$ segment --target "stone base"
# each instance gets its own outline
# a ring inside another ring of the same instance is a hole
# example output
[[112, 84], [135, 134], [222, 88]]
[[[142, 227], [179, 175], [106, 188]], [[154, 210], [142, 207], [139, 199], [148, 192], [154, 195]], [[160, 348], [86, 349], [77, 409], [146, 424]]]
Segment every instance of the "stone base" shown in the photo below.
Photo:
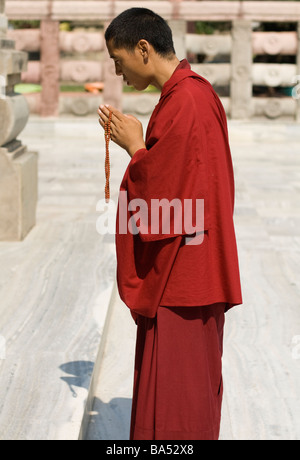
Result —
[[30, 152], [18, 141], [14, 141], [0, 148], [0, 241], [22, 241], [35, 224], [36, 218], [37, 192], [37, 173], [38, 165], [36, 153]]

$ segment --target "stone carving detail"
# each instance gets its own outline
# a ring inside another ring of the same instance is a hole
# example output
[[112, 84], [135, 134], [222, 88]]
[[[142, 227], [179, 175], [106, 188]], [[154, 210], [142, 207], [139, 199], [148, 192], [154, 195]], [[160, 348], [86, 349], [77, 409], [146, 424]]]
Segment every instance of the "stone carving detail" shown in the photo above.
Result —
[[253, 50], [255, 54], [264, 54], [275, 55], [282, 54], [291, 55], [295, 55], [297, 50], [297, 34], [294, 32], [279, 32], [275, 33], [271, 32], [253, 32]]
[[[83, 84], [83, 83], [102, 80], [103, 71], [101, 62], [87, 61], [60, 61], [59, 70], [60, 80], [65, 81], [74, 82]], [[41, 66], [40, 62], [36, 61], [32, 61], [28, 63], [28, 67], [27, 71], [22, 74], [22, 81], [29, 83], [40, 83], [42, 78], [41, 71]]]
[[60, 79], [64, 81], [71, 81], [80, 83], [84, 83], [94, 81], [102, 81], [103, 76], [102, 63], [93, 61], [82, 61], [61, 61], [61, 70]]
[[202, 65], [201, 68], [199, 67], [200, 72], [201, 76], [202, 76], [206, 79], [213, 85], [217, 84], [218, 78], [218, 71], [217, 69], [212, 67], [212, 64], [211, 66], [207, 65]]
[[76, 31], [72, 32], [60, 32], [60, 47], [61, 51], [72, 53], [76, 52], [82, 54], [93, 51], [102, 51], [104, 48], [104, 38], [102, 33], [98, 32], [83, 32]]
[[274, 64], [254, 64], [252, 73], [253, 77], [253, 83], [257, 85], [263, 85], [271, 87], [280, 87], [278, 86], [290, 87], [292, 83], [293, 78], [296, 74], [297, 70], [296, 66], [291, 64], [282, 64], [278, 65]]
[[290, 118], [290, 117], [295, 115], [295, 101], [291, 98], [252, 98], [252, 105], [254, 110], [253, 115], [260, 117], [266, 117], [272, 119], [276, 119], [280, 117], [286, 117]]
[[273, 55], [280, 54], [281, 52], [283, 47], [283, 43], [278, 34], [272, 34], [268, 35], [263, 42], [263, 50], [268, 54]]
[[232, 43], [232, 39], [230, 35], [214, 36], [210, 36], [208, 37], [204, 35], [188, 34], [186, 37], [186, 50], [191, 53], [202, 54], [213, 56], [219, 54], [229, 55], [231, 52]]
[[23, 30], [9, 30], [7, 36], [12, 40], [14, 40], [16, 49], [18, 50], [32, 52], [36, 52], [40, 50], [41, 40], [40, 33], [40, 29], [27, 29]]
[[85, 98], [81, 97], [82, 98], [77, 97], [79, 98], [74, 98], [71, 102], [70, 106], [72, 113], [78, 116], [86, 116], [90, 111], [90, 103], [89, 98]]
[[[98, 32], [81, 32], [77, 31], [71, 32], [59, 31], [59, 46], [61, 51], [68, 53], [77, 53], [84, 54], [88, 52], [101, 51], [104, 49], [104, 38], [102, 33]], [[18, 30], [9, 30], [7, 36], [15, 42], [16, 49], [28, 51], [39, 51], [41, 44], [41, 35], [39, 29], [22, 29]]]
[[266, 103], [265, 108], [265, 115], [269, 118], [274, 119], [279, 118], [282, 114], [282, 105], [280, 100], [271, 99]]
[[230, 64], [197, 64], [192, 66], [192, 70], [198, 73], [206, 79], [213, 85], [218, 85], [222, 86], [222, 85], [226, 86], [230, 84], [231, 74], [231, 68]]

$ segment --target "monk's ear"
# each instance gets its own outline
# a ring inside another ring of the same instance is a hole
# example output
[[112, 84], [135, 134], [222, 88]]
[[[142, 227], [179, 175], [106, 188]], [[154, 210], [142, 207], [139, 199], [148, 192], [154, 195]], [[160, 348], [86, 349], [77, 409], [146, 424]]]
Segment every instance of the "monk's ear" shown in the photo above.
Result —
[[148, 60], [150, 52], [150, 45], [148, 41], [143, 39], [142, 39], [138, 42], [137, 47], [137, 48], [139, 52], [143, 58], [144, 60]]

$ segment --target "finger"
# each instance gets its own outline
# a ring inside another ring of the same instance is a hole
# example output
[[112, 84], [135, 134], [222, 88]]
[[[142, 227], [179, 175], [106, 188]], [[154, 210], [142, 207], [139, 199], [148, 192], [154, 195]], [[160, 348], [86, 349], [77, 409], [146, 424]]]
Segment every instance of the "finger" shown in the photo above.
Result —
[[98, 111], [97, 111], [99, 116], [104, 122], [108, 120], [109, 114], [110, 113], [107, 113], [105, 109], [101, 109], [101, 107], [99, 107]]
[[114, 117], [118, 120], [122, 120], [124, 118], [124, 114], [117, 109], [109, 105], [107, 105], [108, 110], [112, 111], [113, 115], [113, 117]]
[[101, 119], [100, 117], [99, 119], [99, 124], [103, 127], [101, 128], [105, 128], [105, 124]]
[[[105, 127], [105, 123], [109, 122], [110, 112], [107, 108], [107, 111], [104, 107], [103, 109], [99, 108], [98, 110], [98, 114], [102, 123], [100, 124], [104, 127]], [[114, 123], [112, 116], [111, 119], [111, 125], [115, 124]], [[116, 118], [115, 121], [117, 121]]]
[[98, 113], [102, 114], [107, 118], [109, 118], [110, 113], [113, 113], [113, 108], [110, 108], [112, 107], [105, 105], [107, 106], [101, 105], [99, 108]]
[[106, 117], [104, 113], [99, 109], [98, 109], [97, 113], [98, 113], [100, 120], [105, 121]]
[[115, 119], [120, 121], [121, 120], [124, 118], [124, 114], [114, 107], [108, 104], [100, 106], [100, 109], [105, 113], [107, 117], [109, 117], [109, 113], [112, 112], [112, 121], [115, 117]]
[[106, 118], [105, 120], [103, 115], [102, 117], [99, 113], [99, 123], [102, 127], [103, 129], [105, 128]]
[[[104, 121], [100, 118], [99, 119], [99, 123], [104, 130], [105, 130], [105, 128], [106, 122]], [[111, 126], [110, 132], [110, 136], [112, 140], [114, 140], [113, 137], [114, 137], [113, 132], [113, 126]]]

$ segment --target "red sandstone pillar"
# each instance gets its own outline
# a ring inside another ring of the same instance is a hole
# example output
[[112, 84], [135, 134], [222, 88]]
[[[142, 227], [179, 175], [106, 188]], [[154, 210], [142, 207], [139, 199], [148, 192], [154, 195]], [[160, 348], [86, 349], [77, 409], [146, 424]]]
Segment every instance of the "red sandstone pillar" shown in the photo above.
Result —
[[47, 117], [48, 116], [58, 116], [59, 108], [59, 91], [60, 69], [59, 29], [59, 21], [43, 20], [41, 23], [41, 81], [42, 85], [41, 102], [41, 116]]
[[[113, 61], [110, 57], [108, 52], [106, 46], [105, 46], [103, 66], [103, 79], [104, 83], [103, 98], [103, 103], [111, 105], [119, 110], [122, 110], [122, 101], [123, 81], [122, 77], [116, 75], [115, 70], [115, 66]], [[104, 27], [108, 26], [107, 22]]]

